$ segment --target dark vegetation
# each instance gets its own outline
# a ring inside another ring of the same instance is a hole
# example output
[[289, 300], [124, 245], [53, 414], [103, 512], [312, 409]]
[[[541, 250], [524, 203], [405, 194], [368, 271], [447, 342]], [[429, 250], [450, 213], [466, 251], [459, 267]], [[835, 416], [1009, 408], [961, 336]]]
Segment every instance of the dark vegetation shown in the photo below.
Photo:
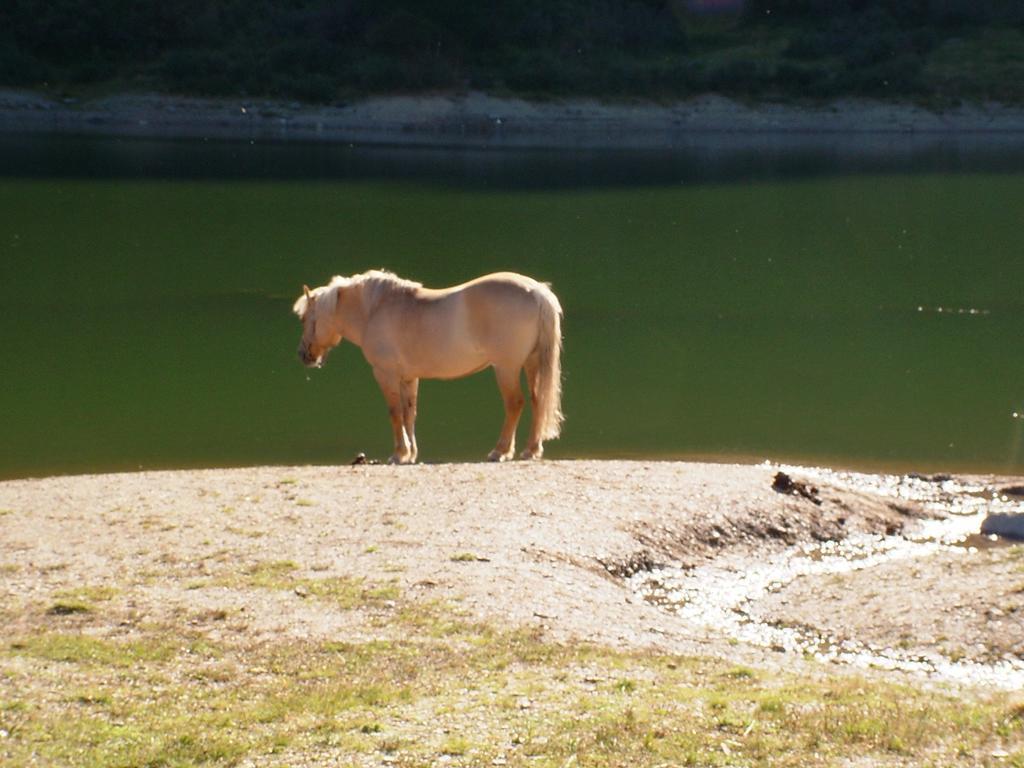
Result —
[[918, 100], [940, 106], [967, 100], [1024, 101], [1024, 3], [1019, 0], [749, 0], [737, 10], [697, 13], [695, 0], [500, 0], [470, 3], [451, 0], [111, 0], [5, 0], [0, 5], [0, 84], [70, 93], [133, 89], [212, 95], [269, 96], [325, 103], [371, 93], [480, 90], [537, 97], [589, 95], [607, 98], [677, 99], [711, 91], [742, 98], [793, 100], [862, 96]]

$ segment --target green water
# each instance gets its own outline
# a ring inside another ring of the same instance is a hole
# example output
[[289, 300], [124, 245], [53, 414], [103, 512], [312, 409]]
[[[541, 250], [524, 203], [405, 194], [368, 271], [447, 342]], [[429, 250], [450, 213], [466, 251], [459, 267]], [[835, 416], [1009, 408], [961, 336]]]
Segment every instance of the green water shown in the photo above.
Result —
[[[302, 284], [382, 266], [430, 285], [448, 285], [492, 270], [513, 269], [551, 282], [565, 307], [565, 436], [548, 445], [548, 457], [698, 457], [790, 459], [895, 469], [1024, 471], [1024, 373], [1024, 173], [960, 170], [787, 173], [648, 181], [629, 173], [596, 181], [502, 171], [476, 176], [455, 173], [390, 174], [418, 155], [389, 155], [381, 173], [343, 171], [333, 174], [221, 173], [199, 159], [190, 172], [104, 173], [51, 163], [0, 175], [0, 477], [143, 468], [347, 461], [359, 451], [383, 459], [391, 450], [384, 403], [357, 348], [344, 344], [322, 370], [306, 371], [294, 356], [301, 328], [289, 309]], [[421, 461], [483, 459], [496, 438], [502, 411], [492, 375], [484, 373], [458, 382], [423, 382], [418, 433]], [[432, 168], [475, 162], [456, 153]], [[204, 158], [242, 151], [226, 144]], [[275, 162], [287, 164], [288, 148], [278, 148]], [[630, 166], [629, 155], [601, 162]]]

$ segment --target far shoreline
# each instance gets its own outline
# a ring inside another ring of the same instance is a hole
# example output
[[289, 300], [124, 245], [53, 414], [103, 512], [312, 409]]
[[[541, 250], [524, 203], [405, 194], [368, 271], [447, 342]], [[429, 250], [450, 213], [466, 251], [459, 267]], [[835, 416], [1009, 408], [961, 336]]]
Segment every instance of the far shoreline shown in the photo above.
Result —
[[0, 89], [0, 134], [69, 135], [130, 138], [300, 142], [431, 148], [588, 150], [665, 150], [695, 148], [798, 148], [853, 143], [868, 150], [881, 150], [894, 143], [924, 144], [958, 142], [1024, 146], [1024, 107], [998, 104], [966, 104], [939, 113], [910, 104], [847, 98], [823, 105], [747, 104], [711, 94], [672, 104], [608, 104], [589, 99], [535, 102], [471, 92], [466, 94], [374, 97], [331, 107], [265, 99], [214, 99], [131, 92], [89, 100], [57, 99], [37, 92]]

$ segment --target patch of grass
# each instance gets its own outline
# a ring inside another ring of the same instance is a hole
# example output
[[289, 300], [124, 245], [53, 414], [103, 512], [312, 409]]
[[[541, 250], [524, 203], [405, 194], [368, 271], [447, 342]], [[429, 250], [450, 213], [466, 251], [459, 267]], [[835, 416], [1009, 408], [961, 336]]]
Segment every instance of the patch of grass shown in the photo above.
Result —
[[55, 593], [55, 597], [68, 600], [79, 600], [87, 602], [105, 602], [114, 598], [118, 593], [118, 589], [112, 586], [106, 585], [96, 585], [94, 586], [85, 586], [72, 589], [62, 590]]
[[967, 655], [965, 650], [959, 646], [952, 646], [950, 647], [943, 647], [939, 649], [941, 653], [947, 657], [951, 661], [955, 663], [963, 660]]
[[78, 690], [67, 698], [69, 702], [85, 706], [110, 706], [112, 702], [109, 693], [101, 689], [93, 688]]
[[463, 552], [451, 556], [450, 559], [453, 562], [476, 562], [481, 561], [485, 562], [488, 560], [470, 552]]
[[291, 560], [260, 562], [248, 568], [241, 576], [219, 580], [221, 586], [259, 588], [295, 592], [304, 597], [313, 597], [331, 602], [343, 609], [382, 607], [387, 604], [398, 600], [402, 595], [400, 587], [394, 582], [380, 584], [368, 583], [362, 578], [348, 577], [299, 578], [296, 574], [300, 567]]
[[614, 687], [618, 692], [625, 693], [631, 693], [637, 690], [637, 683], [630, 679], [622, 679], [614, 682]]
[[445, 601], [424, 601], [403, 605], [399, 610], [396, 617], [402, 626], [418, 635], [433, 638], [442, 638], [454, 636], [471, 637], [477, 640], [486, 636], [488, 630], [486, 626], [478, 624], [458, 611], [453, 604]]
[[221, 608], [219, 609], [211, 609], [202, 611], [194, 616], [194, 620], [200, 622], [215, 622], [226, 621], [234, 612], [230, 610]]
[[[446, 602], [415, 603], [391, 592], [399, 602], [388, 621], [388, 638], [349, 642], [288, 639], [214, 642], [197, 631], [183, 636], [180, 622], [147, 629], [145, 637], [125, 642], [67, 633], [25, 638], [0, 645], [0, 727], [9, 733], [0, 750], [11, 765], [180, 766], [253, 763], [314, 764], [326, 753], [391, 755], [397, 765], [429, 765], [442, 758], [453, 765], [488, 765], [499, 755], [511, 766], [563, 766], [746, 765], [819, 766], [841, 764], [854, 754], [866, 763], [903, 762], [922, 756], [935, 765], [972, 765], [978, 751], [998, 740], [1012, 756], [1024, 742], [1024, 703], [1017, 697], [964, 698], [847, 675], [831, 679], [769, 672], [711, 659], [674, 656], [651, 651], [623, 652], [589, 644], [553, 642], [537, 629], [505, 629], [474, 619]], [[241, 577], [265, 588], [292, 588], [300, 568], [288, 560], [256, 565]], [[342, 579], [363, 601], [368, 585]]]
[[1020, 572], [1024, 573], [1024, 545], [1014, 545], [1006, 550], [1006, 558], [1014, 561], [1018, 564], [1016, 570]]
[[742, 666], [738, 666], [732, 668], [725, 673], [730, 678], [737, 680], [753, 679], [756, 677], [756, 673], [750, 668]]
[[174, 655], [176, 646], [166, 639], [152, 639], [144, 641], [113, 641], [77, 634], [50, 633], [13, 641], [9, 647], [11, 653], [47, 661], [102, 665], [108, 667], [128, 667], [140, 663], [164, 661]]
[[304, 579], [299, 581], [294, 588], [303, 589], [308, 595], [329, 601], [344, 609], [379, 607], [400, 597], [401, 591], [397, 584], [367, 584], [363, 579], [343, 577], [330, 577], [321, 579]]
[[274, 589], [287, 589], [290, 582], [290, 576], [299, 567], [295, 562], [288, 560], [270, 561], [261, 562], [249, 567], [242, 578], [242, 582], [247, 586]]
[[55, 616], [61, 616], [90, 613], [94, 609], [90, 605], [84, 602], [76, 600], [58, 600], [51, 605], [47, 610], [47, 614]]
[[444, 740], [439, 749], [440, 754], [448, 756], [453, 756], [457, 757], [465, 755], [472, 749], [472, 743], [464, 737], [458, 736], [450, 736]]

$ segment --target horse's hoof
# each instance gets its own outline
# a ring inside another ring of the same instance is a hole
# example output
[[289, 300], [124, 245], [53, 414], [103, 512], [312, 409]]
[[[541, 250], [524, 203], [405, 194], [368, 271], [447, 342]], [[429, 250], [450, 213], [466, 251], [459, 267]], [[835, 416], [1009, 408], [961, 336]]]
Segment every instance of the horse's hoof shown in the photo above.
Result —
[[397, 455], [392, 455], [388, 460], [388, 465], [405, 465], [414, 463], [415, 460], [411, 456], [401, 457]]
[[503, 462], [513, 458], [513, 454], [509, 453], [502, 453], [495, 449], [488, 454], [488, 461], [493, 462]]
[[542, 458], [543, 454], [543, 450], [536, 450], [532, 451], [528, 449], [523, 451], [520, 455], [520, 459], [525, 460], [538, 460]]

